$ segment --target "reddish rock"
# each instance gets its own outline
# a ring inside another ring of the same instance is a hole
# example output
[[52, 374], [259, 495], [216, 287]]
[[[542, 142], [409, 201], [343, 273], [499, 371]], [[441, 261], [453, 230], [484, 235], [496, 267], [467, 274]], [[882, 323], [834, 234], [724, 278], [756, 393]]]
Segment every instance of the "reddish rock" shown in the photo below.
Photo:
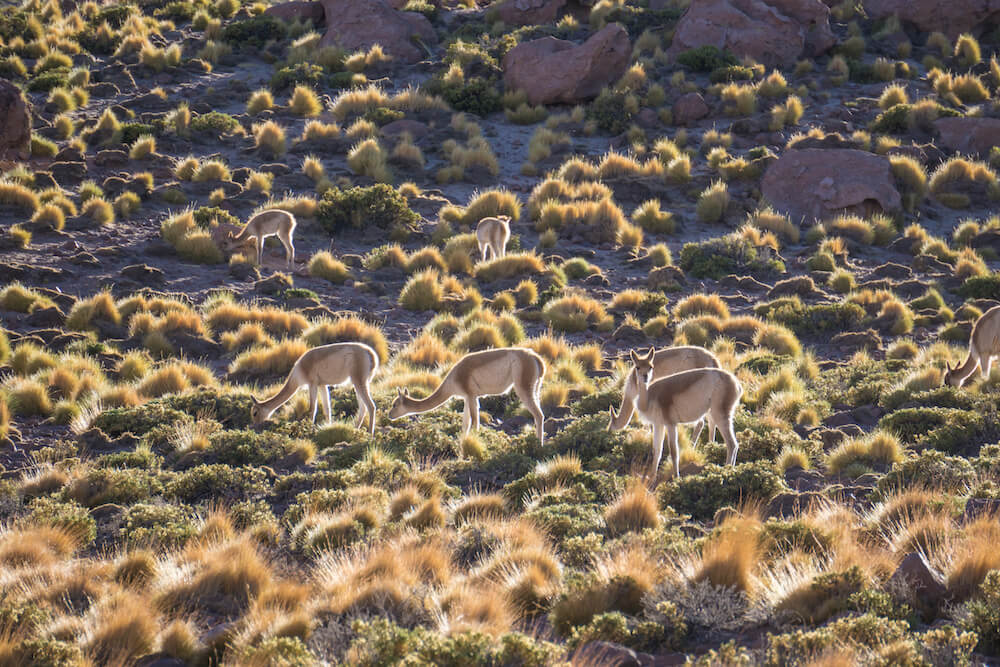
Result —
[[762, 180], [762, 193], [775, 208], [795, 221], [809, 223], [845, 212], [867, 215], [872, 213], [897, 210], [902, 203], [890, 170], [890, 161], [884, 157], [856, 149], [811, 149], [789, 150], [769, 167]]
[[673, 106], [673, 120], [675, 125], [686, 125], [706, 117], [711, 112], [702, 95], [696, 92], [691, 92], [680, 97]]
[[951, 150], [967, 154], [977, 154], [988, 155], [992, 147], [1000, 145], [1000, 118], [953, 117], [938, 119], [935, 123], [935, 127], [939, 134], [938, 143]]
[[603, 87], [619, 79], [628, 67], [632, 47], [626, 30], [613, 22], [579, 45], [552, 37], [547, 37], [520, 44], [507, 53], [503, 61], [505, 88], [510, 91], [524, 90], [530, 104], [574, 103], [596, 97]]
[[323, 46], [337, 45], [349, 51], [368, 49], [377, 43], [391, 56], [407, 63], [417, 62], [425, 56], [425, 52], [413, 41], [414, 35], [427, 45], [436, 42], [436, 33], [427, 18], [419, 13], [398, 11], [382, 0], [322, 0], [325, 16], [326, 32], [319, 44]]
[[507, 25], [516, 26], [546, 24], [554, 22], [559, 16], [568, 0], [507, 0], [497, 7], [497, 17]]
[[894, 582], [905, 582], [918, 596], [931, 604], [935, 604], [943, 598], [947, 591], [944, 576], [933, 567], [920, 552], [910, 552], [903, 559], [889, 580]]
[[317, 1], [293, 1], [283, 3], [269, 7], [265, 10], [265, 14], [275, 17], [288, 22], [298, 19], [311, 21], [314, 23], [323, 23], [325, 15], [322, 3]]
[[882, 19], [896, 14], [902, 22], [911, 24], [924, 32], [940, 31], [953, 38], [964, 32], [970, 32], [985, 22], [996, 22], [1000, 17], [1000, 0], [864, 0], [864, 9], [870, 19]]
[[737, 56], [749, 56], [767, 66], [791, 65], [802, 56], [817, 56], [828, 50], [836, 42], [829, 24], [829, 8], [819, 0], [702, 0], [691, 4], [677, 25], [668, 55], [674, 57], [687, 50], [707, 45], [729, 50]]
[[0, 79], [0, 159], [25, 159], [30, 151], [31, 121], [26, 102], [19, 89], [7, 80]]

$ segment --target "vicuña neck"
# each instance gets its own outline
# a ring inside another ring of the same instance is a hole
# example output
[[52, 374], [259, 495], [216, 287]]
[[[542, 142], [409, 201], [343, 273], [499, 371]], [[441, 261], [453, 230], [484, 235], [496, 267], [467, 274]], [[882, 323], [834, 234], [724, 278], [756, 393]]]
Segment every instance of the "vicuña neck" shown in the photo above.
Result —
[[454, 395], [453, 392], [446, 388], [444, 381], [436, 390], [427, 397], [422, 399], [416, 399], [408, 396], [404, 404], [407, 410], [411, 413], [420, 413], [429, 411], [438, 407], [446, 402]]

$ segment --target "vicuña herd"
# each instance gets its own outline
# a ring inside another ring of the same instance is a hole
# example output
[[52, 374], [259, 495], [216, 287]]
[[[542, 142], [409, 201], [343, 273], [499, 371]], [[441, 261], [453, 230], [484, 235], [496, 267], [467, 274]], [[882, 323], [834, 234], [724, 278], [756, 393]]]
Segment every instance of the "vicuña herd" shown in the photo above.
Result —
[[[684, 424], [695, 424], [690, 442], [697, 443], [707, 422], [710, 443], [719, 429], [727, 446], [727, 465], [735, 464], [738, 448], [733, 420], [744, 390], [735, 375], [720, 368], [720, 363], [707, 349], [691, 346], [677, 346], [656, 351], [651, 348], [644, 356], [630, 351], [631, 368], [625, 380], [621, 407], [617, 412], [611, 407], [608, 429], [614, 431], [625, 428], [635, 413], [652, 427], [652, 476], [656, 476], [665, 440], [675, 476], [679, 476], [680, 451], [677, 428]], [[511, 347], [467, 353], [451, 368], [435, 391], [425, 398], [414, 398], [401, 388], [389, 411], [389, 419], [428, 412], [459, 396], [464, 401], [463, 436], [480, 426], [479, 398], [507, 393], [512, 389], [533, 417], [538, 442], [544, 444], [544, 418], [539, 398], [547, 365], [537, 353], [525, 348]], [[262, 402], [254, 399], [251, 414], [254, 424], [262, 424], [303, 386], [307, 386], [314, 423], [322, 395], [327, 420], [333, 420], [328, 386], [352, 383], [360, 405], [355, 425], [360, 428], [367, 418], [370, 434], [375, 434], [376, 406], [370, 392], [371, 379], [380, 366], [377, 353], [364, 343], [346, 342], [308, 349], [296, 362], [278, 393]], [[960, 388], [978, 368], [985, 379], [990, 373], [993, 358], [1000, 355], [1000, 305], [984, 313], [972, 328], [968, 356], [962, 364], [947, 367], [943, 383]], [[277, 236], [285, 248], [288, 267], [293, 268], [295, 216], [283, 210], [267, 209], [252, 217], [240, 233], [227, 238], [231, 248], [254, 238], [259, 265], [266, 236]], [[482, 262], [504, 257], [510, 236], [509, 216], [485, 217], [477, 224], [476, 235]]]

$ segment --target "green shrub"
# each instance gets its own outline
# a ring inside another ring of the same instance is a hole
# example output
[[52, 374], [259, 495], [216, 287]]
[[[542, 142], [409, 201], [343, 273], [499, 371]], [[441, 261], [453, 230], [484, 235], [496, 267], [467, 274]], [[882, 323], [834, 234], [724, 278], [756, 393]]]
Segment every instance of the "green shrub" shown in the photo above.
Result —
[[263, 14], [229, 24], [222, 30], [222, 40], [238, 48], [255, 49], [259, 50], [265, 47], [268, 42], [283, 40], [287, 35], [287, 29], [281, 21], [267, 14]]
[[194, 511], [186, 506], [170, 504], [139, 503], [128, 508], [123, 515], [120, 534], [131, 546], [151, 546], [165, 549], [182, 546], [199, 531]]
[[956, 291], [959, 295], [965, 298], [980, 299], [1000, 299], [1000, 273], [994, 273], [984, 276], [974, 276], [966, 279], [960, 287]]
[[177, 474], [165, 484], [165, 495], [184, 502], [192, 503], [207, 500], [224, 500], [244, 499], [249, 496], [265, 493], [268, 487], [266, 480], [267, 476], [263, 470], [257, 468], [243, 467], [236, 468], [223, 464], [203, 464]]
[[965, 629], [975, 632], [978, 638], [977, 650], [985, 655], [994, 656], [1000, 655], [1000, 571], [994, 570], [987, 574], [975, 597], [965, 605], [965, 615], [962, 621], [962, 625]]
[[351, 229], [363, 229], [374, 226], [384, 229], [400, 226], [406, 227], [415, 223], [420, 217], [409, 208], [406, 198], [389, 185], [380, 183], [369, 187], [354, 187], [347, 190], [332, 188], [325, 192], [318, 206], [316, 219], [332, 236]]
[[879, 423], [882, 428], [895, 432], [905, 442], [910, 443], [920, 448], [929, 448], [952, 454], [969, 452], [986, 436], [989, 430], [981, 413], [967, 410], [937, 407], [902, 408], [883, 417]]
[[736, 506], [756, 499], [764, 502], [786, 487], [781, 479], [766, 463], [745, 463], [734, 466], [707, 465], [701, 472], [662, 484], [658, 489], [661, 506], [671, 508], [680, 513], [689, 514], [697, 520], [710, 520], [721, 507]]
[[947, 455], [939, 451], [927, 450], [914, 457], [894, 465], [891, 471], [879, 481], [879, 491], [887, 495], [899, 489], [918, 487], [934, 488], [949, 492], [958, 492], [970, 487], [977, 472], [966, 458]]
[[242, 127], [238, 121], [230, 115], [222, 112], [213, 111], [208, 113], [195, 116], [190, 123], [190, 128], [192, 132], [210, 133], [217, 136], [234, 132], [238, 129]]
[[588, 114], [596, 123], [601, 130], [615, 135], [620, 134], [628, 129], [632, 122], [633, 114], [626, 103], [626, 95], [621, 92], [617, 92], [606, 89], [592, 102], [588, 110]]
[[721, 50], [716, 46], [706, 45], [683, 52], [677, 56], [677, 63], [697, 72], [709, 72], [738, 65], [738, 59], [728, 50]]
[[80, 546], [85, 548], [90, 546], [96, 538], [96, 522], [85, 507], [73, 501], [64, 502], [52, 497], [41, 497], [32, 501], [28, 508], [30, 514], [23, 520], [28, 524], [32, 525], [60, 527], [68, 530], [79, 539]]
[[784, 265], [779, 259], [762, 256], [751, 242], [738, 233], [733, 233], [728, 235], [704, 241], [686, 243], [681, 250], [679, 265], [684, 272], [696, 278], [712, 278], [717, 280], [727, 275], [747, 273], [756, 274], [771, 274], [784, 272]]

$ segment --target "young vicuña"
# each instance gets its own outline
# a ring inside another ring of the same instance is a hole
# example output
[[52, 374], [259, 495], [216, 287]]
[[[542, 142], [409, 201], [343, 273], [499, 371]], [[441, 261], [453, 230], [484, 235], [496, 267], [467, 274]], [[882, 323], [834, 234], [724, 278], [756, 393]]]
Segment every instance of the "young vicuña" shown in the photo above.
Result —
[[291, 398], [300, 387], [307, 384], [309, 392], [309, 404], [312, 409], [312, 420], [315, 424], [320, 388], [322, 392], [327, 419], [333, 420], [328, 386], [352, 382], [360, 406], [355, 426], [361, 427], [367, 414], [370, 420], [370, 432], [374, 434], [376, 407], [370, 392], [371, 380], [379, 366], [378, 354], [366, 344], [354, 342], [345, 342], [319, 346], [306, 351], [295, 363], [284, 384], [275, 395], [262, 401], [254, 399], [251, 414], [254, 424], [260, 424], [267, 420], [274, 412]]
[[651, 476], [655, 477], [662, 453], [664, 436], [667, 437], [669, 452], [674, 468], [674, 476], [679, 477], [680, 452], [677, 425], [699, 421], [707, 415], [722, 433], [727, 447], [727, 465], [735, 464], [738, 445], [735, 436], [733, 419], [742, 395], [742, 389], [737, 378], [727, 371], [716, 368], [706, 368], [684, 371], [650, 382], [653, 371], [653, 350], [645, 356], [639, 356], [633, 351], [629, 354], [634, 366], [627, 377], [625, 392], [633, 397], [632, 401], [640, 417], [651, 425], [653, 454]]
[[1000, 306], [994, 306], [988, 310], [978, 319], [973, 327], [970, 337], [969, 350], [966, 360], [960, 365], [953, 367], [949, 364], [944, 377], [944, 384], [960, 388], [978, 367], [983, 378], [989, 378], [992, 365], [993, 357], [1000, 355]]
[[262, 262], [263, 247], [265, 239], [270, 236], [276, 236], [285, 248], [287, 265], [289, 270], [293, 268], [295, 251], [293, 241], [293, 236], [296, 225], [296, 219], [292, 213], [278, 209], [267, 209], [253, 216], [238, 234], [229, 234], [228, 241], [231, 247], [237, 247], [251, 238], [256, 240], [256, 261], [259, 266]]
[[476, 230], [476, 235], [482, 261], [486, 261], [490, 255], [489, 259], [494, 259], [505, 256], [507, 243], [510, 237], [509, 216], [488, 217], [481, 219]]
[[469, 433], [471, 427], [479, 428], [479, 397], [504, 394], [513, 388], [518, 397], [533, 416], [539, 442], [544, 444], [543, 415], [539, 402], [539, 393], [546, 369], [544, 360], [532, 350], [514, 347], [487, 350], [468, 353], [451, 368], [435, 391], [423, 399], [414, 399], [401, 389], [389, 412], [390, 419], [395, 419], [411, 414], [427, 412], [440, 406], [453, 397], [461, 397], [465, 403], [463, 419], [463, 436]]
[[[720, 364], [715, 356], [706, 349], [696, 346], [676, 346], [655, 351], [653, 355], [651, 381], [655, 381], [676, 373], [702, 368], [719, 368]], [[620, 409], [616, 414], [613, 407], [609, 408], [611, 416], [608, 429], [614, 431], [624, 429], [630, 422], [634, 409], [634, 395], [630, 393], [626, 384]], [[705, 419], [699, 419], [693, 430], [691, 444], [697, 443], [705, 423]], [[708, 442], [714, 441], [716, 428], [709, 414], [708, 425], [709, 423]]]

